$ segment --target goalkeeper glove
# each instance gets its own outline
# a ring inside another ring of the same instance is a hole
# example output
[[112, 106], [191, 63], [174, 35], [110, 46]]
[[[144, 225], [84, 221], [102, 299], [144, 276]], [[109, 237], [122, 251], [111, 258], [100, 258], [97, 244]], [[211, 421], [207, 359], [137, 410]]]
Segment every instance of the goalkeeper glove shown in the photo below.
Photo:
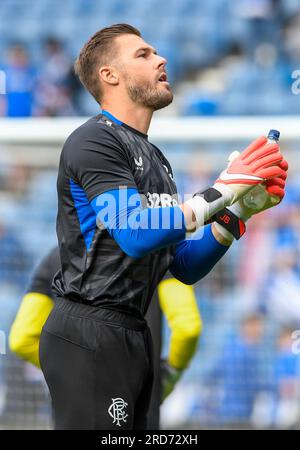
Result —
[[161, 404], [169, 394], [173, 391], [176, 384], [181, 377], [183, 372], [183, 370], [177, 369], [172, 366], [165, 360], [161, 360], [160, 366], [161, 380]]
[[226, 206], [232, 205], [254, 187], [264, 182], [273, 178], [282, 176], [284, 171], [279, 165], [283, 158], [280, 152], [279, 145], [275, 142], [269, 143], [266, 137], [261, 137], [253, 141], [241, 154], [235, 151], [235, 157], [230, 160], [228, 166], [219, 176], [212, 188], [209, 188], [204, 191], [196, 193], [192, 199], [186, 202], [192, 209], [196, 219], [196, 223], [198, 227], [204, 224], [215, 214]]
[[288, 164], [286, 160], [282, 160], [278, 166], [282, 171], [281, 175], [269, 180], [254, 188], [250, 193], [251, 196], [249, 200], [249, 194], [243, 197], [231, 206], [217, 213], [213, 219], [217, 222], [215, 225], [218, 231], [222, 234], [225, 239], [231, 240], [234, 238], [239, 239], [245, 231], [245, 222], [252, 216], [277, 205], [281, 202], [285, 194], [285, 184], [287, 176]]

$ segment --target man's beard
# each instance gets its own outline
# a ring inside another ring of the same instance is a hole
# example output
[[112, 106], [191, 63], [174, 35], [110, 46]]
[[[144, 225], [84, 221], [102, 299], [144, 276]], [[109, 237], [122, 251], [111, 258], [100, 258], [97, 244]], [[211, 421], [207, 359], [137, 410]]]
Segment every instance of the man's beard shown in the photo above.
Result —
[[169, 105], [173, 100], [173, 95], [172, 91], [166, 88], [164, 89], [159, 89], [151, 86], [150, 83], [147, 85], [143, 84], [143, 85], [134, 84], [131, 79], [127, 79], [127, 91], [130, 99], [134, 102], [153, 109], [155, 111], [163, 108]]

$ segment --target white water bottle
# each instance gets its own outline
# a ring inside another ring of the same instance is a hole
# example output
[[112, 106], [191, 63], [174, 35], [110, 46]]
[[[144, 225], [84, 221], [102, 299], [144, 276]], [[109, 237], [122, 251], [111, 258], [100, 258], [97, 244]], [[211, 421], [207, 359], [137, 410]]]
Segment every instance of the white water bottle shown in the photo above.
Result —
[[[245, 205], [246, 206], [250, 208], [255, 210], [256, 209], [258, 210], [262, 208], [266, 202], [268, 195], [263, 185], [259, 185], [254, 188], [247, 194], [244, 196], [243, 201]], [[279, 141], [280, 133], [279, 131], [272, 129], [271, 129], [268, 134], [268, 143], [274, 142], [278, 142]], [[274, 204], [278, 201], [276, 197], [274, 199]]]

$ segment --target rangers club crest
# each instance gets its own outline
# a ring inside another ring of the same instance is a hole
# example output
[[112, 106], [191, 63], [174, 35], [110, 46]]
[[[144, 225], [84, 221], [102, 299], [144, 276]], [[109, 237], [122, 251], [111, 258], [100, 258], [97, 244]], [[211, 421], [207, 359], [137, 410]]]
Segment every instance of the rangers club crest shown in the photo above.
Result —
[[128, 405], [122, 398], [114, 398], [116, 399], [112, 399], [112, 403], [110, 406], [108, 410], [109, 415], [113, 418], [113, 423], [116, 423], [117, 426], [121, 426], [120, 422], [123, 421], [123, 422], [127, 422], [126, 418], [128, 417], [128, 414], [126, 414], [125, 409]]

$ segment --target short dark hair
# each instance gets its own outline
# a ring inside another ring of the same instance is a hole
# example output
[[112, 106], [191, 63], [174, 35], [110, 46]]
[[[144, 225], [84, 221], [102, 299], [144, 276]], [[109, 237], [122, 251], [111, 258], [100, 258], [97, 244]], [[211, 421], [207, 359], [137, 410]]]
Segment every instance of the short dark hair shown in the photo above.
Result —
[[114, 55], [114, 41], [117, 36], [124, 34], [132, 34], [141, 37], [141, 34], [139, 30], [132, 26], [127, 24], [116, 24], [97, 31], [85, 44], [81, 50], [79, 55], [75, 62], [74, 66], [75, 72], [86, 89], [91, 93], [98, 103], [101, 102], [103, 94], [100, 82], [98, 77], [98, 73], [97, 69], [108, 62]]

